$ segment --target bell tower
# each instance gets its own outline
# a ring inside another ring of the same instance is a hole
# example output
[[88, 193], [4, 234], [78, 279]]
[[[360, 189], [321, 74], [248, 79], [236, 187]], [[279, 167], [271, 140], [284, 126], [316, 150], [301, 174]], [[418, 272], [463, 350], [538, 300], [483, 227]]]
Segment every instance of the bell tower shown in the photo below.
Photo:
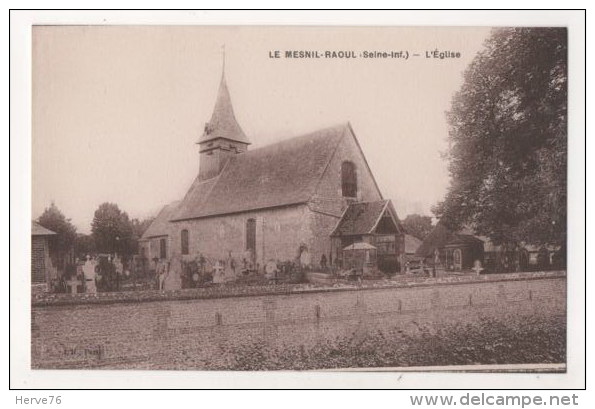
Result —
[[228, 88], [226, 83], [225, 74], [225, 56], [223, 56], [223, 67], [221, 81], [219, 87], [218, 94], [210, 121], [205, 124], [204, 131], [198, 142], [200, 148], [199, 171], [199, 180], [202, 181], [218, 176], [229, 159], [234, 155], [247, 151], [250, 142], [239, 125], [235, 117]]

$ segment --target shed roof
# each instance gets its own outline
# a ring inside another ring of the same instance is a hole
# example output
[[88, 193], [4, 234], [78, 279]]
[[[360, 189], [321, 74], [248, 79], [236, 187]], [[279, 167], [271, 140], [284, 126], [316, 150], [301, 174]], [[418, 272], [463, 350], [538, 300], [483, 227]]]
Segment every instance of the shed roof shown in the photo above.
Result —
[[421, 257], [425, 257], [429, 256], [433, 253], [436, 248], [440, 248], [444, 246], [454, 235], [452, 231], [450, 231], [442, 221], [439, 221], [432, 231], [428, 235], [423, 241], [416, 251], [416, 255]]
[[37, 222], [33, 221], [32, 220], [31, 229], [31, 235], [34, 236], [47, 236], [56, 235], [57, 233], [42, 226]]
[[341, 139], [351, 131], [349, 124], [341, 124], [260, 148], [232, 156], [220, 175], [215, 178], [204, 181], [196, 179], [170, 220], [175, 221], [213, 216], [303, 203], [307, 203], [314, 194], [328, 164]]
[[445, 243], [446, 246], [459, 246], [464, 245], [483, 244], [484, 241], [477, 237], [472, 235], [466, 234], [454, 234], [452, 238]]

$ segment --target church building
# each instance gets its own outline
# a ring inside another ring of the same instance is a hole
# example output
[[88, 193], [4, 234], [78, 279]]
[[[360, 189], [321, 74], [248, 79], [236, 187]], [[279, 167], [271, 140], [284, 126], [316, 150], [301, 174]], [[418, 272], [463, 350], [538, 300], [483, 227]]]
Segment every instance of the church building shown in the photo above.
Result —
[[344, 123], [256, 149], [250, 149], [251, 142], [236, 120], [224, 73], [212, 116], [199, 140], [199, 173], [181, 201], [167, 206], [148, 229], [141, 242], [141, 249], [156, 258], [191, 260], [199, 255], [208, 260], [233, 260], [237, 263], [248, 263], [260, 272], [268, 262], [294, 261], [305, 267], [318, 268], [322, 263], [341, 268], [344, 247], [360, 241], [377, 247], [381, 268], [392, 274], [398, 270], [404, 251], [404, 232], [391, 201], [383, 198], [350, 123]]

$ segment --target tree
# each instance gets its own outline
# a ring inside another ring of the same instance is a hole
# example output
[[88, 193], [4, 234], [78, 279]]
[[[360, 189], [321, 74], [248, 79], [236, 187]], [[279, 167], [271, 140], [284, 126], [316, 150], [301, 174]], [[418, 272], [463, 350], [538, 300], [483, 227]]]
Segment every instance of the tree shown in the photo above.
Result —
[[107, 202], [100, 205], [94, 214], [92, 225], [92, 236], [96, 245], [97, 251], [104, 253], [117, 253], [125, 257], [134, 253], [135, 243], [132, 224], [127, 213], [120, 210], [117, 204]]
[[134, 236], [138, 239], [140, 239], [144, 233], [155, 219], [155, 217], [147, 217], [147, 218], [140, 220], [136, 218], [132, 219], [131, 223], [132, 223], [133, 232]]
[[51, 240], [49, 240], [50, 253], [54, 262], [59, 269], [63, 269], [65, 261], [64, 259], [71, 250], [76, 239], [76, 227], [71, 223], [71, 219], [66, 218], [53, 201], [49, 207], [45, 209], [41, 216], [36, 220], [40, 225], [57, 233], [56, 236], [52, 236]]
[[487, 235], [495, 244], [514, 245], [519, 242], [564, 244], [566, 239], [567, 104], [567, 32], [565, 28], [507, 28], [494, 30], [485, 45], [485, 50], [479, 53], [465, 72], [463, 86], [453, 99], [451, 110], [447, 114], [449, 125], [449, 168], [451, 183], [445, 199], [434, 208], [434, 212], [451, 228], [456, 228], [465, 223], [473, 226], [478, 234]]
[[83, 258], [87, 255], [96, 253], [96, 248], [94, 239], [92, 235], [78, 234], [76, 239], [75, 248], [77, 256]]
[[427, 235], [432, 231], [432, 218], [429, 216], [425, 216], [417, 214], [410, 214], [402, 221], [402, 225], [403, 225], [407, 233], [423, 241]]

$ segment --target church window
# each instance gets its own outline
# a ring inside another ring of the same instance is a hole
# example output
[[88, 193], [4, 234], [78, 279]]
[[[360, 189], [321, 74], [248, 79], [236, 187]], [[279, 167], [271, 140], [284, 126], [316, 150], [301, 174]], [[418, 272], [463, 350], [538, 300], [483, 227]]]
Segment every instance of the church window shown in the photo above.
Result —
[[166, 247], [166, 240], [167, 239], [164, 238], [160, 239], [160, 258], [163, 259], [167, 258]]
[[184, 256], [185, 255], [189, 254], [189, 234], [188, 230], [185, 229], [181, 231], [181, 252]]
[[256, 220], [252, 218], [246, 221], [246, 250], [251, 252], [254, 256], [256, 248]]
[[342, 191], [342, 197], [357, 197], [357, 177], [355, 165], [351, 162], [347, 161], [342, 163], [341, 169]]

